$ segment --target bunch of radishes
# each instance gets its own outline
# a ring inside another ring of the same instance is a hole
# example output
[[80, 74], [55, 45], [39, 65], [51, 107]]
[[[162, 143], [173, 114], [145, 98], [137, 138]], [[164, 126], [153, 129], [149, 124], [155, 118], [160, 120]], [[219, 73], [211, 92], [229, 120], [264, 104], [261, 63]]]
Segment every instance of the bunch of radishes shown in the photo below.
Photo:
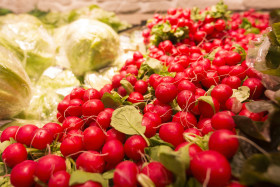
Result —
[[[232, 115], [244, 115], [255, 121], [262, 121], [266, 119], [266, 113], [253, 113], [246, 109], [245, 103], [251, 100], [263, 99], [264, 87], [261, 82], [261, 76], [253, 69], [248, 67], [244, 58], [246, 53], [248, 41], [255, 38], [255, 34], [245, 34], [246, 30], [238, 27], [244, 16], [262, 32], [268, 25], [268, 16], [250, 11], [240, 14], [233, 14], [231, 19], [213, 18], [210, 14], [206, 15], [204, 20], [192, 20], [191, 11], [187, 9], [169, 9], [168, 15], [164, 17], [156, 14], [153, 21], [148, 24], [148, 29], [143, 31], [144, 41], [148, 44], [151, 31], [155, 25], [168, 21], [174, 30], [178, 27], [189, 27], [188, 37], [174, 44], [169, 40], [160, 41], [158, 46], [153, 45], [149, 46], [148, 58], [144, 58], [140, 52], [135, 52], [132, 59], [128, 59], [118, 74], [114, 75], [112, 79], [112, 84], [105, 85], [100, 91], [93, 89], [76, 88], [59, 103], [57, 117], [59, 123], [47, 123], [41, 128], [29, 124], [21, 127], [13, 126], [9, 127], [1, 133], [1, 143], [7, 143], [2, 155], [3, 162], [12, 171], [5, 177], [10, 177], [10, 181], [13, 186], [64, 186], [93, 186], [112, 185], [116, 187], [153, 186], [159, 187], [168, 186], [179, 186], [187, 183], [186, 176], [189, 180], [193, 177], [201, 184], [212, 187], [227, 186], [243, 186], [233, 179], [229, 160], [238, 152], [239, 143]], [[108, 182], [104, 184], [91, 175], [82, 185], [70, 180], [75, 169], [95, 174]], [[174, 157], [183, 168], [183, 175], [177, 175], [176, 166], [163, 162], [163, 154]], [[126, 113], [121, 113], [120, 109], [128, 106], [133, 106], [139, 118], [133, 121], [128, 116], [133, 114], [133, 109]], [[131, 130], [117, 126], [112, 120], [125, 120]], [[112, 171], [113, 175], [107, 178], [100, 174]], [[140, 129], [135, 123], [140, 118]]]

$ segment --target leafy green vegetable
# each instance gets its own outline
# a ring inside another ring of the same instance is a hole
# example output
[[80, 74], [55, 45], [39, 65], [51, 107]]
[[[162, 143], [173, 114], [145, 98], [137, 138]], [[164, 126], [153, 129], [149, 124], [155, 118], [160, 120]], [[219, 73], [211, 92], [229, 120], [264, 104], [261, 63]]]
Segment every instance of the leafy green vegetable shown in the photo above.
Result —
[[52, 38], [44, 27], [42, 23], [36, 17], [26, 14], [21, 14], [17, 15], [13, 14], [8, 14], [8, 15], [0, 17], [0, 23], [1, 43], [5, 43], [3, 44], [10, 49], [14, 49], [21, 61], [27, 73], [31, 79], [37, 80], [46, 69], [54, 63], [55, 44]]
[[105, 92], [107, 93], [104, 93], [101, 100], [106, 108], [111, 108], [115, 109], [121, 106], [122, 104], [122, 100], [121, 96], [117, 93], [115, 92], [111, 94], [112, 93]]
[[60, 49], [64, 52], [69, 62], [69, 65], [73, 73], [77, 76], [83, 76], [87, 72], [92, 70], [96, 70], [104, 67], [111, 63], [115, 60], [118, 55], [119, 45], [119, 39], [117, 34], [112, 28], [105, 24], [101, 22], [95, 20], [87, 19], [80, 19], [75, 21], [68, 25], [64, 31], [63, 38]]
[[139, 183], [140, 183], [142, 187], [155, 187], [155, 185], [151, 179], [149, 177], [142, 173], [141, 173], [137, 175], [137, 179]]
[[125, 80], [121, 80], [120, 82], [122, 86], [123, 86], [126, 91], [128, 95], [132, 92], [133, 92], [134, 88], [133, 86], [129, 81]]
[[29, 104], [31, 96], [31, 87], [29, 78], [23, 68], [21, 63], [18, 58], [14, 54], [14, 53], [10, 51], [1, 45], [0, 46], [0, 119], [8, 118], [12, 117], [16, 115], [26, 108]]
[[82, 184], [90, 180], [100, 183], [102, 186], [103, 187], [107, 187], [107, 181], [103, 178], [101, 174], [97, 173], [92, 173], [86, 172], [79, 170], [76, 171], [71, 174], [71, 175], [69, 183], [70, 186], [77, 184]]
[[241, 102], [243, 102], [249, 98], [250, 94], [250, 89], [246, 86], [242, 86], [237, 89], [233, 89], [233, 92], [232, 97], [237, 97], [235, 98]]
[[264, 186], [269, 186], [269, 184], [273, 184], [279, 186], [280, 184], [279, 171], [280, 173], [280, 153], [272, 153], [268, 154], [256, 154], [251, 157], [245, 161], [241, 175], [240, 179], [243, 184], [248, 185], [253, 185], [258, 183], [259, 182], [265, 182], [268, 184]]
[[156, 45], [156, 46], [161, 42], [166, 40], [170, 40], [174, 44], [186, 38], [188, 35], [189, 30], [188, 27], [179, 27], [175, 30], [171, 28], [171, 24], [167, 21], [163, 23], [160, 23], [154, 26], [151, 31], [151, 35], [150, 40], [151, 44]]

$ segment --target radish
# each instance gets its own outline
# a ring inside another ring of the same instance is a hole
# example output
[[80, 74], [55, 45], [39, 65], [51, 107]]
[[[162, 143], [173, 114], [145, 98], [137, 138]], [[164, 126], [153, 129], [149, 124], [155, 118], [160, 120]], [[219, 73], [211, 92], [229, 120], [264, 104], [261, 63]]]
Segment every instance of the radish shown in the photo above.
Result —
[[20, 143], [24, 144], [28, 146], [30, 146], [33, 136], [32, 135], [35, 130], [39, 128], [38, 127], [34, 125], [30, 124], [26, 124], [28, 125], [25, 125], [19, 128], [15, 136], [15, 140]]
[[173, 116], [172, 121], [175, 122], [179, 123], [186, 129], [194, 127], [196, 127], [197, 123], [197, 120], [193, 114], [189, 112], [185, 112], [181, 111], [177, 113]]
[[123, 143], [124, 143], [124, 142], [126, 138], [125, 134], [122, 133], [113, 128], [109, 130], [108, 129], [106, 136], [105, 142], [107, 142], [113, 139], [116, 139]]
[[89, 100], [97, 99], [101, 99], [101, 96], [99, 91], [93, 88], [88, 88], [90, 89], [85, 90], [83, 97], [83, 101], [85, 102]]
[[152, 180], [156, 187], [164, 187], [169, 185], [173, 182], [174, 178], [173, 174], [168, 170], [159, 162], [150, 162], [150, 163], [143, 167], [142, 171], [140, 172], [146, 175]]
[[145, 94], [147, 91], [148, 87], [148, 83], [147, 82], [142, 80], [139, 80], [135, 83], [134, 88], [135, 92], [140, 92], [138, 93]]
[[229, 86], [233, 89], [239, 89], [237, 88], [241, 86], [241, 82], [240, 78], [239, 78], [236, 76], [229, 76], [231, 77], [227, 77], [222, 80], [222, 84], [225, 84]]
[[156, 125], [156, 127], [160, 125], [162, 123], [161, 120], [160, 116], [158, 114], [150, 112], [146, 112], [143, 116], [143, 117], [150, 118], [152, 121], [153, 119], [153, 121]]
[[29, 187], [34, 185], [34, 174], [36, 166], [36, 162], [35, 162], [31, 160], [26, 160], [18, 164], [12, 169], [10, 177], [11, 184], [15, 187]]
[[176, 147], [177, 146], [183, 142], [184, 142], [183, 134], [184, 130], [183, 126], [176, 122], [168, 122], [170, 123], [165, 123], [160, 127], [159, 134], [160, 138], [165, 141], [171, 144]]
[[79, 169], [83, 170], [87, 172], [98, 173], [102, 173], [104, 170], [105, 165], [104, 156], [100, 155], [101, 154], [95, 151], [88, 151], [83, 153], [77, 158], [76, 163], [77, 169]]
[[184, 80], [180, 81], [177, 88], [178, 88], [178, 92], [180, 92], [184, 90], [188, 90], [194, 93], [195, 93], [196, 89], [196, 86], [191, 82], [187, 80]]
[[215, 107], [213, 109], [212, 106], [208, 103], [202, 100], [199, 100], [198, 103], [198, 107], [199, 111], [203, 117], [207, 118], [211, 118], [215, 113], [219, 112], [220, 108], [220, 105], [217, 99], [213, 97], [211, 97], [212, 101], [212, 105]]
[[102, 185], [100, 183], [92, 181], [88, 181], [83, 184], [79, 184], [73, 185], [70, 187], [102, 187]]
[[220, 83], [220, 79], [217, 72], [215, 71], [208, 71], [206, 74], [205, 78], [201, 80], [202, 85], [207, 88], [209, 88], [213, 85], [218, 85]]
[[20, 143], [14, 143], [5, 148], [7, 149], [5, 149], [2, 154], [2, 159], [3, 161], [8, 167], [13, 168], [13, 167], [27, 159], [27, 152], [25, 147]]
[[61, 135], [62, 137], [62, 133], [63, 129], [62, 126], [56, 123], [48, 123], [46, 124], [41, 128], [46, 129], [47, 129], [52, 133], [53, 137], [53, 139], [60, 139]]
[[220, 112], [219, 112], [214, 115], [211, 120], [212, 127], [217, 130], [220, 129], [226, 129], [231, 130], [235, 127], [235, 123], [231, 115], [224, 111]]
[[201, 132], [203, 136], [209, 133], [209, 132], [213, 132], [215, 130], [212, 128], [211, 119], [212, 118], [204, 118], [200, 120], [199, 121], [197, 126], [199, 130], [200, 129]]
[[144, 150], [147, 146], [147, 144], [143, 137], [139, 135], [134, 135], [130, 137], [125, 141], [124, 148], [126, 156], [131, 159], [135, 161], [137, 161], [141, 159], [141, 155], [144, 154]]
[[115, 170], [114, 173], [113, 182], [114, 180], [114, 185], [124, 187], [133, 187], [137, 186], [137, 174], [139, 173], [138, 168], [136, 164], [130, 161], [123, 161], [117, 165]]
[[85, 89], [80, 87], [76, 88], [75, 88], [71, 91], [70, 96], [71, 101], [73, 99], [81, 99], [82, 101], [85, 91]]
[[162, 103], [167, 103], [165, 104], [169, 103], [175, 99], [177, 95], [177, 90], [176, 86], [172, 83], [164, 83], [166, 82], [159, 84], [156, 89], [155, 91], [155, 95], [158, 100]]
[[52, 174], [56, 173], [58, 171], [65, 171], [66, 169], [66, 165], [65, 161], [62, 157], [55, 155], [50, 154], [45, 156], [44, 156], [39, 159], [36, 165], [34, 176], [38, 177], [38, 179], [45, 183], [48, 181]]
[[[200, 152], [202, 152], [202, 150], [199, 146], [195, 144], [191, 144], [188, 149], [188, 153], [185, 154], [190, 157], [192, 159], [194, 156]], [[184, 142], [180, 144], [175, 148], [175, 151], [178, 151], [183, 147], [189, 144], [189, 142]]]
[[178, 104], [182, 110], [186, 111], [190, 111], [195, 105], [195, 98], [194, 93], [190, 92], [192, 91], [186, 90], [182, 90], [184, 91], [179, 92], [177, 98], [177, 100]]
[[135, 86], [134, 85], [136, 84], [137, 80], [137, 79], [134, 75], [127, 75], [125, 78], [127, 81], [131, 83], [131, 85]]
[[1, 142], [8, 141], [10, 141], [10, 137], [11, 138], [15, 139], [16, 132], [18, 131], [19, 127], [20, 126], [11, 126], [7, 128], [1, 133], [1, 139], [0, 137]]
[[156, 134], [157, 130], [157, 124], [150, 118], [144, 116], [142, 119], [142, 121], [141, 125], [146, 127], [146, 129], [144, 135], [148, 138], [152, 137]]
[[53, 139], [53, 135], [48, 129], [40, 128], [42, 129], [37, 129], [33, 132], [32, 137], [33, 137], [32, 139], [31, 146], [35, 148], [40, 150], [44, 149], [49, 145], [52, 143]]
[[69, 101], [69, 105], [67, 109], [66, 110], [68, 115], [73, 116], [75, 116], [80, 117], [82, 114], [82, 106], [84, 102], [82, 101], [84, 100], [78, 99], [72, 99]]
[[233, 136], [235, 135], [233, 132], [226, 129], [221, 129], [223, 130], [218, 130], [213, 133], [210, 137], [208, 144], [209, 146], [209, 150], [213, 150], [218, 152], [222, 154], [227, 158], [229, 159], [233, 157], [233, 155], [237, 152], [239, 145], [238, 139], [235, 137]]
[[215, 151], [209, 150], [211, 151], [204, 151], [197, 154], [191, 159], [190, 166], [191, 171], [193, 175], [201, 184], [205, 184], [205, 186], [214, 187], [223, 187], [227, 185], [231, 177], [231, 168], [229, 163], [225, 157], [219, 153]]
[[228, 99], [225, 104], [226, 109], [236, 114], [240, 112], [242, 108], [242, 104], [236, 97], [232, 97]]
[[123, 144], [118, 140], [116, 138], [105, 143], [102, 149], [102, 154], [106, 154], [108, 155], [104, 156], [104, 159], [107, 163], [115, 165], [119, 163], [123, 160], [124, 156], [124, 149]]
[[192, 133], [190, 134], [188, 135], [194, 137], [196, 136], [194, 135], [201, 136], [202, 136], [201, 131], [196, 128], [189, 128], [185, 130], [184, 133]]
[[121, 85], [120, 81], [124, 78], [121, 74], [117, 74], [113, 76], [112, 79], [112, 84], [113, 88], [117, 88], [121, 86]]
[[84, 124], [84, 121], [81, 119], [75, 116], [69, 116], [68, 118], [67, 116], [63, 122], [62, 127], [66, 132], [69, 132], [71, 130], [77, 130], [81, 129]]
[[263, 94], [265, 88], [264, 87], [260, 80], [256, 78], [249, 78], [245, 80], [242, 86], [245, 86], [249, 87], [250, 91], [250, 98], [252, 99], [256, 99], [260, 98]]
[[102, 147], [105, 142], [105, 138], [106, 138], [104, 133], [103, 130], [96, 126], [90, 126], [92, 127], [88, 127], [83, 133], [84, 138], [83, 139], [84, 146], [86, 150], [93, 150], [98, 151]]
[[233, 92], [231, 87], [225, 84], [220, 84], [216, 86], [215, 86], [211, 92], [211, 96], [217, 99], [220, 103], [224, 103], [232, 96]]
[[172, 109], [170, 105], [166, 104], [157, 104], [159, 105], [154, 105], [149, 111], [158, 115], [159, 116], [160, 116], [162, 122], [167, 122], [171, 120], [172, 116]]
[[53, 174], [50, 178], [49, 182], [48, 183], [48, 187], [69, 187], [70, 174], [65, 171], [61, 170], [63, 171], [58, 171]]
[[127, 93], [124, 87], [122, 86], [118, 87], [118, 91], [117, 89], [118, 94], [122, 96], [123, 97], [127, 95]]
[[96, 119], [96, 122], [98, 126], [99, 127], [104, 130], [105, 130], [110, 126], [112, 114], [108, 113], [110, 112], [103, 111], [99, 113]]
[[104, 110], [104, 104], [100, 101], [102, 100], [95, 99], [91, 99], [93, 100], [89, 100], [83, 104], [82, 109], [82, 113], [84, 117], [86, 120], [90, 120], [90, 121], [95, 119], [100, 112]]
[[[108, 84], [104, 85], [104, 86], [100, 91], [100, 93], [101, 99], [104, 94], [105, 93], [110, 93], [113, 88], [112, 84]], [[92, 100], [94, 100], [93, 98]]]
[[60, 102], [59, 103], [57, 107], [58, 112], [64, 117], [66, 117], [70, 115], [67, 111], [68, 107], [69, 109], [70, 104], [70, 100], [65, 99]]
[[144, 98], [142, 94], [138, 92], [134, 92], [130, 93], [130, 94], [128, 98], [128, 101], [132, 103], [144, 102]]
[[78, 135], [74, 136], [71, 136], [66, 138], [61, 142], [60, 149], [61, 152], [64, 157], [71, 156], [73, 158], [77, 158], [80, 153], [79, 152], [83, 150], [83, 144], [82, 137]]

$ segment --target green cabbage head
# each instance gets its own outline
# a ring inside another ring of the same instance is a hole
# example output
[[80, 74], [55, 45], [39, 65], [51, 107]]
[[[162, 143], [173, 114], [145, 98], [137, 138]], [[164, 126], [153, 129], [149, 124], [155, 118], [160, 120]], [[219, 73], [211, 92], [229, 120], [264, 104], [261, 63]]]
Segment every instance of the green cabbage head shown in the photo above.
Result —
[[70, 67], [73, 73], [77, 76], [83, 76], [87, 72], [92, 70], [96, 70], [104, 67], [111, 63], [115, 60], [118, 55], [119, 49], [119, 39], [117, 34], [112, 28], [105, 24], [95, 20], [87, 19], [80, 19], [67, 26], [66, 33], [65, 31], [62, 47], [69, 62]]
[[16, 115], [26, 108], [29, 104], [31, 97], [31, 93], [30, 80], [23, 67], [19, 59], [15, 55], [15, 54], [1, 45], [0, 46], [0, 119], [10, 118]]

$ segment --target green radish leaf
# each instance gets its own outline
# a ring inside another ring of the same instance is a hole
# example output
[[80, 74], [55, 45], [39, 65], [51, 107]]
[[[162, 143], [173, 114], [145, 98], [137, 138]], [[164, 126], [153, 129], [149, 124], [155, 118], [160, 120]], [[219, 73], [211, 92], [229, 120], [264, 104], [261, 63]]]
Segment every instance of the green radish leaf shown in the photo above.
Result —
[[221, 48], [222, 47], [217, 47], [217, 48], [212, 51], [212, 52], [205, 55], [204, 58], [206, 58], [210, 60], [211, 61], [213, 61], [215, 57], [215, 55]]
[[12, 185], [10, 182], [10, 177], [5, 177], [3, 176], [5, 174], [4, 172], [3, 175], [2, 176], [1, 172], [1, 168], [0, 167], [0, 172], [1, 176], [0, 174], [0, 186], [3, 187], [11, 187]]
[[2, 154], [5, 149], [10, 145], [13, 143], [10, 141], [3, 141], [5, 142], [1, 142], [0, 145], [0, 154]]
[[132, 84], [128, 81], [123, 79], [123, 80], [120, 81], [121, 85], [123, 86], [126, 91], [128, 95], [133, 92], [134, 89]]
[[66, 163], [66, 171], [69, 173], [71, 173], [75, 171], [76, 169], [76, 164], [74, 160], [70, 157], [67, 157], [65, 161]]
[[115, 109], [121, 106], [122, 104], [122, 100], [121, 96], [117, 93], [115, 92], [111, 94], [112, 93], [105, 92], [101, 99], [101, 100], [103, 103], [106, 109], [107, 108], [111, 108]]
[[150, 157], [151, 161], [160, 161], [159, 158], [159, 150], [160, 146], [155, 146], [153, 147], [146, 147], [144, 150], [146, 155], [148, 155]]
[[262, 185], [264, 186], [271, 186], [268, 184], [273, 184], [279, 186], [280, 184], [280, 179], [279, 175], [280, 171], [280, 153], [278, 152], [279, 153], [261, 154], [255, 154], [246, 160], [243, 167], [240, 179], [241, 183], [249, 186], [254, 185], [260, 182], [263, 182], [267, 184]]
[[262, 100], [260, 101], [255, 101], [246, 103], [246, 108], [250, 111], [256, 113], [258, 113], [268, 111], [274, 110], [274, 106], [275, 107], [272, 101], [268, 101]]
[[151, 144], [152, 148], [153, 146], [164, 145], [168, 146], [172, 148], [173, 148], [175, 147], [171, 144], [162, 140], [157, 133], [156, 135], [150, 138], [149, 140]]
[[148, 145], [149, 146], [150, 144], [148, 140], [144, 135], [146, 128], [145, 126], [142, 126], [142, 119], [143, 117], [137, 109], [133, 106], [123, 106], [123, 107], [116, 109], [113, 113], [111, 122], [111, 126], [113, 127], [117, 130], [125, 134], [130, 135], [136, 135], [136, 134], [140, 135], [144, 138]]
[[70, 186], [77, 184], [82, 184], [90, 180], [96, 182], [100, 183], [102, 186], [103, 187], [107, 187], [107, 181], [103, 178], [101, 174], [97, 173], [93, 173], [85, 172], [81, 170], [74, 171], [71, 175], [69, 183]]
[[187, 186], [185, 187], [202, 187], [202, 184], [195, 179], [196, 178], [192, 177], [188, 179]]
[[232, 175], [237, 178], [240, 178], [242, 170], [244, 163], [246, 160], [246, 159], [242, 153], [240, 152], [242, 151], [238, 151], [231, 160], [231, 164], [230, 162], [231, 165]]
[[244, 133], [247, 135], [252, 137], [263, 141], [270, 142], [271, 139], [270, 138], [269, 132], [266, 131], [268, 130], [263, 131], [261, 130], [267, 129], [264, 123], [263, 122], [259, 122], [253, 121], [249, 118], [245, 116], [233, 116], [233, 118], [237, 127]]
[[114, 175], [114, 171], [116, 171], [114, 169], [112, 170], [107, 171], [102, 174], [103, 178], [107, 180], [112, 179], [113, 179]]
[[207, 96], [211, 96], [211, 93], [215, 86], [216, 85], [211, 85], [211, 87], [207, 90], [206, 94]]
[[161, 72], [161, 71], [163, 67], [163, 66], [159, 60], [153, 58], [149, 58], [144, 62], [143, 62], [139, 70], [138, 77], [138, 78], [142, 78], [147, 75], [148, 76], [152, 75], [153, 73], [157, 73]]
[[234, 44], [233, 47], [236, 47], [232, 50], [240, 54], [241, 56], [241, 62], [245, 60], [246, 58], [247, 53], [246, 53], [245, 49], [238, 44]]
[[188, 144], [177, 151], [176, 152], [168, 146], [160, 146], [158, 152], [160, 162], [169, 170], [176, 176], [176, 180], [174, 184], [174, 187], [177, 187], [184, 186], [186, 182], [186, 175], [185, 173], [187, 169], [189, 166], [190, 158], [188, 152], [189, 146], [192, 144]]
[[198, 98], [198, 101], [203, 101], [209, 104], [212, 108], [214, 112], [214, 113], [219, 112], [215, 110], [215, 108], [212, 97], [210, 96], [202, 96]]
[[248, 99], [250, 95], [250, 89], [246, 86], [242, 86], [237, 89], [233, 89], [233, 95], [230, 97], [236, 97], [238, 101], [239, 100], [241, 102], [242, 102]]
[[141, 173], [137, 175], [137, 180], [141, 185], [143, 187], [155, 187], [155, 185], [151, 179], [147, 176], [144, 174]]

